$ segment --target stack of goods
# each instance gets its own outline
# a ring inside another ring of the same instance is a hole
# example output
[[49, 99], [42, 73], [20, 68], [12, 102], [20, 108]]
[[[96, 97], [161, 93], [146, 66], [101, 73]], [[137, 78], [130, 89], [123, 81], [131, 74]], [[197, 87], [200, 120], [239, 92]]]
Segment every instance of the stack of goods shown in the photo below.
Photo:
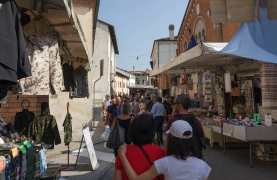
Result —
[[253, 115], [252, 100], [252, 88], [250, 87], [245, 87], [245, 91], [246, 107], [246, 116], [250, 117], [248, 118], [253, 118], [252, 114]]

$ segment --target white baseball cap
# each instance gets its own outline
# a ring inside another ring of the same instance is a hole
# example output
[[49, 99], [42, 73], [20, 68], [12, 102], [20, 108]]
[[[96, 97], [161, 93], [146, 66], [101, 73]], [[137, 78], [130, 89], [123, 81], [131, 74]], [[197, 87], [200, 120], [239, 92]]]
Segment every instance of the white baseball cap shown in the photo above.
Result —
[[[182, 139], [188, 139], [192, 137], [193, 135], [193, 130], [191, 126], [187, 121], [182, 120], [178, 120], [174, 122], [173, 122], [170, 128], [166, 133], [166, 134], [170, 134], [169, 133], [175, 137]], [[186, 132], [189, 131], [191, 132], [191, 135], [184, 135], [184, 132]]]

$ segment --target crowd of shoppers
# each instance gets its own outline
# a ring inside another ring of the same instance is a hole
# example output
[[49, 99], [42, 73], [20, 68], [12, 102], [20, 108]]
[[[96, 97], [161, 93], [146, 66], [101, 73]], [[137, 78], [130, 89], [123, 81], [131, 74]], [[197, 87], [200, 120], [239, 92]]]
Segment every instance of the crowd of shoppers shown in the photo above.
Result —
[[[117, 96], [110, 101], [110, 105], [105, 105], [103, 100], [103, 108], [107, 109], [107, 115], [105, 124], [110, 126], [113, 132], [117, 122], [125, 129], [125, 144], [113, 150], [116, 158], [114, 180], [129, 179], [155, 179], [160, 180], [164, 179], [169, 180], [180, 179], [207, 180], [211, 169], [202, 159], [202, 143], [204, 140], [204, 133], [200, 121], [188, 112], [190, 100], [187, 96], [182, 94], [175, 97], [173, 102], [167, 94], [162, 104], [162, 98], [152, 94], [149, 97], [147, 92], [144, 97], [128, 96], [121, 97]], [[164, 149], [160, 147], [164, 143], [163, 134], [163, 126], [166, 126], [165, 130], [167, 136]], [[105, 98], [109, 101], [109, 96]]]

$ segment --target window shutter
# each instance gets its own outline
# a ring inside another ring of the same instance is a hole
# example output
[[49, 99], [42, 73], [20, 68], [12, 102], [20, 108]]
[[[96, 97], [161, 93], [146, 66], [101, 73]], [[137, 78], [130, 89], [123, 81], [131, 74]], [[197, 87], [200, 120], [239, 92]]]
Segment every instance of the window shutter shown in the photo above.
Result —
[[212, 0], [210, 1], [211, 9], [211, 18], [212, 22], [225, 22], [229, 21], [227, 19], [227, 5], [226, 0]]

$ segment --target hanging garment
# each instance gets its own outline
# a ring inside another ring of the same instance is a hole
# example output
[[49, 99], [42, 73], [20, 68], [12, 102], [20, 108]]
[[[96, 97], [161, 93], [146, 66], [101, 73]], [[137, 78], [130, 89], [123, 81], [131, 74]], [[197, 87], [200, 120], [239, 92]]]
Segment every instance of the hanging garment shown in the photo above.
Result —
[[171, 86], [177, 86], [177, 79], [176, 75], [172, 75], [171, 80]]
[[193, 90], [193, 80], [190, 79], [188, 80], [187, 81], [188, 90]]
[[227, 93], [231, 93], [231, 76], [229, 71], [228, 70], [225, 74], [225, 92]]
[[203, 84], [198, 84], [197, 95], [198, 93], [198, 97], [199, 99], [202, 95], [203, 97]]
[[166, 84], [167, 82], [167, 87], [165, 88], [170, 89], [171, 89], [171, 74], [167, 74], [166, 77], [167, 75]]
[[199, 83], [198, 74], [199, 73], [194, 73], [193, 76], [193, 83], [197, 83], [195, 84]]
[[60, 136], [56, 120], [54, 116], [50, 115], [50, 111], [48, 102], [43, 102], [41, 105], [41, 110], [42, 114], [41, 115], [36, 117], [33, 123], [31, 124], [30, 128], [30, 135], [36, 143], [37, 142], [41, 141], [47, 144], [52, 144], [54, 149], [54, 144], [60, 144], [61, 142]]
[[11, 173], [10, 175], [11, 171], [11, 157], [7, 157], [9, 158], [6, 158], [5, 173], [5, 180], [10, 180], [10, 177]]
[[7, 1], [1, 5], [0, 18], [0, 23], [2, 27], [0, 30], [0, 42], [1, 46], [0, 51], [0, 87], [5, 88], [11, 85], [17, 84], [17, 80], [27, 77], [32, 76], [31, 69], [29, 61], [23, 34], [21, 25], [20, 20], [21, 16], [20, 11], [15, 1]]
[[26, 95], [49, 95], [56, 94], [64, 89], [63, 75], [61, 63], [59, 47], [58, 42], [58, 34], [54, 31], [52, 29], [42, 16], [38, 16], [25, 26], [23, 28], [26, 44], [27, 49], [31, 65], [32, 77], [25, 78], [20, 80], [17, 92]]
[[72, 119], [71, 115], [67, 113], [67, 114], [64, 121], [63, 125], [64, 129], [64, 141], [65, 145], [69, 145], [72, 140]]
[[0, 156], [0, 179], [4, 179], [3, 180], [5, 179], [5, 169], [6, 161], [4, 160], [6, 160], [4, 156]]
[[21, 167], [20, 170], [21, 168], [20, 175], [20, 180], [25, 180], [26, 179], [27, 165], [27, 154], [25, 153], [21, 153], [22, 156], [21, 161], [22, 161], [21, 163]]
[[[35, 115], [34, 113], [29, 111], [28, 108], [27, 109], [23, 109], [23, 111], [21, 112], [16, 113], [15, 117], [14, 126], [14, 127], [18, 133], [20, 137], [23, 135], [25, 135], [28, 139], [29, 137], [29, 129], [31, 124], [34, 120], [35, 119]], [[30, 101], [29, 104], [30, 106]]]
[[34, 163], [35, 161], [33, 168], [33, 177], [35, 178], [40, 177], [40, 153], [37, 151], [36, 150], [34, 157]]
[[40, 150], [39, 152], [40, 158], [40, 175], [41, 175], [45, 172], [46, 168], [46, 163], [45, 154], [44, 150]]
[[13, 157], [12, 155], [11, 162], [11, 172], [10, 175], [11, 173], [10, 178], [12, 180], [16, 180], [17, 172], [18, 158], [19, 160], [18, 151], [16, 147], [17, 155], [18, 156]]
[[167, 89], [167, 85], [166, 81], [167, 77], [166, 74], [160, 74], [159, 77], [159, 89], [163, 90]]
[[[47, 148], [43, 148], [44, 156], [45, 170], [47, 169]], [[42, 156], [42, 158], [43, 158], [43, 157]]]
[[64, 84], [66, 92], [67, 91], [71, 91], [75, 92], [76, 90], [76, 85], [74, 71], [74, 67], [70, 65], [67, 63], [66, 63], [62, 65], [63, 70]]
[[211, 85], [212, 95], [215, 96], [216, 96], [215, 82], [215, 74], [211, 74]]
[[[7, 100], [7, 88], [6, 87], [2, 88], [0, 86], [0, 104], [6, 104]], [[1, 80], [0, 82], [1, 84]]]
[[262, 107], [265, 109], [277, 109], [277, 64], [264, 62], [260, 62], [260, 76], [261, 82], [262, 100]]
[[240, 83], [241, 82], [237, 81], [238, 87], [232, 88], [231, 96], [238, 96], [238, 98], [241, 94]]
[[198, 85], [196, 84], [193, 85], [193, 90], [196, 95], [198, 92]]
[[198, 74], [198, 83], [201, 84], [203, 83], [203, 75], [202, 74]]
[[19, 153], [18, 157], [17, 170], [16, 176], [16, 180], [20, 180], [20, 170], [21, 158], [21, 154]]
[[32, 147], [27, 148], [29, 147], [25, 146], [27, 154], [27, 167], [26, 176], [26, 180], [33, 180], [33, 176], [34, 164], [34, 154], [33, 145], [30, 146]]
[[76, 91], [71, 94], [71, 97], [78, 98], [86, 97], [89, 98], [89, 90], [88, 75], [88, 71], [81, 66], [74, 70], [75, 78], [75, 79], [77, 86]]

